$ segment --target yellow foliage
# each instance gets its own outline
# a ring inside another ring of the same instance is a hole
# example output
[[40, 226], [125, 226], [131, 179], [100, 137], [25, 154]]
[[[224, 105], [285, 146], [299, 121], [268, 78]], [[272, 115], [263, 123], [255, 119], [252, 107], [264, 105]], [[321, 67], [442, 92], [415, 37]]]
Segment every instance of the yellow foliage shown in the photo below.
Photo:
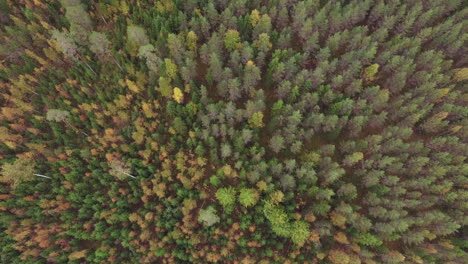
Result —
[[260, 18], [260, 14], [258, 10], [254, 9], [251, 13], [250, 18], [250, 22], [252, 26], [254, 26], [259, 22]]
[[136, 83], [130, 80], [126, 79], [125, 81], [128, 87], [131, 91], [135, 93], [139, 93], [140, 92], [140, 88], [136, 85]]
[[458, 125], [453, 127], [450, 129], [453, 133], [459, 132], [458, 131], [463, 127]]
[[222, 167], [224, 175], [229, 177], [231, 175], [232, 171], [232, 170], [231, 166], [227, 164], [228, 165], [223, 166], [223, 169]]
[[186, 44], [187, 48], [192, 51], [195, 52], [197, 49], [197, 45], [198, 37], [194, 31], [191, 31], [187, 33]]
[[278, 190], [270, 194], [270, 198], [272, 203], [274, 204], [278, 204], [282, 202], [284, 198], [284, 193], [282, 191]]
[[321, 252], [318, 252], [320, 253], [316, 253], [318, 254], [316, 255], [318, 259], [323, 260], [325, 258], [326, 254]]
[[468, 79], [468, 68], [461, 68], [457, 70], [455, 74], [454, 79], [457, 81], [463, 81]]
[[434, 115], [435, 118], [443, 120], [444, 119], [448, 116], [449, 113], [447, 112], [440, 112]]
[[257, 188], [261, 191], [265, 191], [269, 188], [268, 187], [266, 182], [262, 180], [262, 181], [257, 182], [256, 187], [257, 185]]
[[71, 253], [68, 258], [69, 258], [70, 261], [76, 260], [86, 257], [87, 252], [86, 248], [85, 250], [77, 251]]
[[334, 225], [344, 229], [345, 228], [346, 218], [342, 215], [341, 214], [336, 212], [337, 211], [334, 211], [330, 213], [330, 217], [333, 224]]
[[126, 1], [120, 1], [120, 10], [122, 13], [122, 14], [126, 16], [126, 14], [127, 16], [129, 11], [129, 7], [126, 2]]
[[379, 68], [379, 64], [372, 64], [364, 69], [363, 76], [366, 81], [373, 81], [375, 79], [375, 75], [377, 74]]
[[28, 49], [26, 49], [25, 52], [27, 55], [33, 58], [38, 61], [41, 65], [46, 65], [47, 63], [46, 61], [37, 55], [32, 51]]
[[176, 86], [173, 90], [173, 98], [176, 102], [180, 104], [182, 103], [184, 99], [184, 95], [182, 91], [177, 87]]
[[448, 88], [442, 88], [444, 89], [439, 89], [437, 90], [439, 94], [438, 96], [439, 102], [440, 100], [440, 99], [444, 97], [449, 93], [450, 89]]

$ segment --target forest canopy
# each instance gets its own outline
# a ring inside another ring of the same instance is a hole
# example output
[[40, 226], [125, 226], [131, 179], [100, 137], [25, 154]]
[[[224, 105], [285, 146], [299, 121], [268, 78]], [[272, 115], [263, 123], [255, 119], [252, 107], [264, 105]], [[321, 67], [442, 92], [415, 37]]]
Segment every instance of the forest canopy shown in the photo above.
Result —
[[146, 1], [124, 0], [0, 0], [0, 263], [272, 263], [371, 264], [375, 263], [442, 264], [467, 263], [468, 183], [468, 4], [461, 0], [267, 0], [168, 0]]

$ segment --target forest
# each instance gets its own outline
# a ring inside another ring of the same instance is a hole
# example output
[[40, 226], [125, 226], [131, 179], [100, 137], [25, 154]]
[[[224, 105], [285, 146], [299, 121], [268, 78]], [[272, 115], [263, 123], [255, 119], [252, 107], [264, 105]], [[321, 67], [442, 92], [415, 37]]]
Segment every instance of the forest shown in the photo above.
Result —
[[468, 264], [468, 1], [462, 0], [49, 0], [0, 0], [0, 264], [93, 263], [121, 263], [346, 264]]

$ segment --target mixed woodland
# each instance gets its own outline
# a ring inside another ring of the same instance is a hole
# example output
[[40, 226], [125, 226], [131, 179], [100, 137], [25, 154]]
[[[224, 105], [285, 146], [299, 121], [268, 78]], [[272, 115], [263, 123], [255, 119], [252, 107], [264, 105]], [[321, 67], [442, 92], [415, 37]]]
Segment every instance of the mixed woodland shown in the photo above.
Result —
[[468, 2], [461, 0], [129, 0], [0, 0], [0, 263], [130, 263], [282, 263], [371, 264], [384, 263], [445, 264], [468, 263], [468, 45]]

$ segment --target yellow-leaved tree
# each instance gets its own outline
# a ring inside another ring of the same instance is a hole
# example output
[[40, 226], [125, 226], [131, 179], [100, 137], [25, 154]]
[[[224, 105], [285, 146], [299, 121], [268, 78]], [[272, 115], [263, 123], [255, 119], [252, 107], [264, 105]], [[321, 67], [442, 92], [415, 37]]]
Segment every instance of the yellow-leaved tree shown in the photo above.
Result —
[[173, 90], [173, 98], [176, 102], [180, 104], [183, 103], [184, 97], [184, 95], [180, 88], [176, 87]]

